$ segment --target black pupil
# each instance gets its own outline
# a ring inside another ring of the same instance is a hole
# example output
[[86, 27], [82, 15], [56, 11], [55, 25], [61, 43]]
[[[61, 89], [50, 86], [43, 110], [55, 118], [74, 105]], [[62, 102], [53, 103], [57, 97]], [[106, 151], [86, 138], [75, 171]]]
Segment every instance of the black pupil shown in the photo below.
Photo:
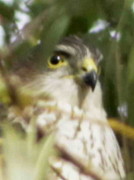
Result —
[[61, 61], [61, 57], [59, 56], [53, 56], [50, 61], [51, 61], [52, 64], [56, 65], [57, 64]]

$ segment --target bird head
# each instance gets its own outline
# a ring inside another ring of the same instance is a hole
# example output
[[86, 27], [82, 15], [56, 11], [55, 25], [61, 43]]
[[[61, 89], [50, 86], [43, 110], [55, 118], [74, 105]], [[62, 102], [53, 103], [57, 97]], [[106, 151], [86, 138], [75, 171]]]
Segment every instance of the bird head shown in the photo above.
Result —
[[65, 83], [65, 79], [73, 79], [74, 82], [78, 85], [82, 87], [83, 86], [87, 88], [91, 88], [93, 92], [94, 91], [98, 77], [98, 63], [100, 59], [100, 55], [98, 58], [99, 51], [97, 49], [96, 52], [91, 49], [86, 45], [84, 43], [81, 39], [75, 36], [69, 36], [71, 37], [64, 38], [56, 47], [54, 51], [52, 56], [47, 60], [47, 71], [52, 73], [59, 72], [60, 76], [59, 78], [63, 80]]
[[99, 92], [96, 97], [95, 93], [100, 91], [100, 87], [97, 91], [98, 73], [98, 63], [101, 57], [98, 51], [93, 49], [89, 47], [79, 38], [75, 36], [72, 36], [65, 38], [58, 44], [56, 46], [51, 56], [46, 60], [45, 59], [45, 64], [41, 73], [36, 74], [35, 78], [28, 83], [28, 87], [34, 91], [35, 96], [49, 96], [56, 100], [56, 102], [67, 103], [73, 105], [81, 106], [83, 102], [87, 96], [87, 94], [94, 94], [94, 98], [98, 97]]

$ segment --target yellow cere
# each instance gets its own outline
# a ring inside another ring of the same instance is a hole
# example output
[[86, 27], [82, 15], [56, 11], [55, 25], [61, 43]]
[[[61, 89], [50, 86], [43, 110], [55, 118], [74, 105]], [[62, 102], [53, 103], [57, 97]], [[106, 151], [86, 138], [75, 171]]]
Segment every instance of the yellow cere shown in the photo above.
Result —
[[93, 70], [97, 73], [98, 69], [97, 71], [97, 67], [93, 59], [91, 58], [85, 58], [83, 62], [82, 67], [83, 68], [86, 70], [88, 71], [86, 72], [89, 72]]

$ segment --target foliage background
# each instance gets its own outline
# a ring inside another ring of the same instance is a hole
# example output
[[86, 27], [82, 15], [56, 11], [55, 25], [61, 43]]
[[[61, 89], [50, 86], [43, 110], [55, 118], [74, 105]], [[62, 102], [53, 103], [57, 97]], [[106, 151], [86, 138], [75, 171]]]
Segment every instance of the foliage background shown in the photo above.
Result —
[[[35, 63], [37, 68], [41, 69], [43, 67], [44, 61], [50, 54], [57, 42], [64, 36], [74, 34], [84, 38], [92, 44], [98, 47], [104, 56], [103, 60], [100, 65], [101, 67], [101, 76], [100, 78], [102, 83], [104, 102], [104, 106], [108, 113], [108, 117], [116, 118], [128, 125], [132, 127], [134, 126], [134, 22], [134, 0], [128, 0], [70, 0], [66, 1], [62, 0], [0, 0], [0, 62], [1, 74], [7, 76], [10, 71], [14, 70], [14, 65], [16, 62], [20, 64], [25, 63], [34, 52], [36, 58], [31, 58], [32, 63]], [[130, 140], [127, 136], [123, 136], [119, 132], [119, 141], [122, 148], [128, 174], [128, 179], [133, 179], [134, 167], [134, 154], [133, 156], [134, 147], [133, 143], [134, 135]], [[5, 97], [5, 90], [1, 84], [0, 93], [1, 104], [3, 103], [3, 98], [7, 104], [7, 100]], [[1, 105], [1, 118], [3, 116], [3, 105]], [[40, 47], [36, 52], [35, 48], [40, 43]], [[14, 136], [8, 137], [11, 141]], [[5, 128], [4, 132], [7, 132], [7, 128]], [[3, 125], [1, 128], [3, 133]]]

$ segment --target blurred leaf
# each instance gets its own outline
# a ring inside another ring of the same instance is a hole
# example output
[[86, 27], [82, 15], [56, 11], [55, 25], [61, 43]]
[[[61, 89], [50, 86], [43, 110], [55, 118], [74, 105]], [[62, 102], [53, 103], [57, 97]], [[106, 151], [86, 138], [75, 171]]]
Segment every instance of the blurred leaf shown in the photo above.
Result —
[[51, 154], [52, 156], [53, 151], [54, 139], [54, 135], [52, 134], [48, 136], [47, 140], [46, 140], [39, 156], [36, 166], [35, 179], [33, 180], [42, 180], [47, 179], [48, 173], [50, 171], [49, 167], [49, 163], [48, 161]]
[[42, 41], [43, 39], [42, 46], [42, 51], [44, 56], [41, 60], [43, 64], [45, 58], [49, 56], [55, 46], [60, 39], [65, 33], [66, 30], [68, 26], [70, 21], [70, 17], [66, 15], [65, 16], [64, 14], [60, 16], [55, 19], [55, 21], [53, 21], [51, 25], [47, 28], [47, 30], [45, 29], [42, 34]]
[[5, 3], [1, 2], [0, 3], [0, 13], [2, 20], [4, 17], [5, 20], [12, 21], [14, 17], [14, 9], [15, 11], [14, 7], [6, 5]]
[[9, 104], [11, 101], [9, 94], [8, 89], [6, 85], [6, 84], [0, 74], [0, 102], [7, 104]]
[[44, 180], [45, 177], [47, 177], [49, 169], [48, 160], [49, 156], [53, 154], [54, 153], [53, 146], [53, 141], [54, 137], [55, 136], [51, 135], [46, 138], [43, 138], [42, 141], [38, 142], [39, 143], [35, 142], [32, 145], [31, 151], [29, 153], [29, 148], [27, 142], [27, 133], [26, 136], [22, 136], [22, 132], [15, 129], [6, 123], [4, 126], [3, 130], [4, 136], [2, 143], [2, 154], [4, 159], [5, 165], [4, 163], [0, 163], [3, 176], [3, 180], [5, 179], [12, 180], [23, 180], [21, 179], [30, 180], [36, 179], [39, 180]]
[[134, 90], [134, 45], [131, 49], [130, 55], [129, 59], [127, 73], [128, 71], [128, 83], [127, 87], [128, 87], [127, 93], [128, 99], [127, 97], [128, 103], [128, 122], [131, 123], [129, 124], [134, 126], [134, 109], [133, 111], [134, 105], [134, 98], [133, 94]]
[[[4, 179], [13, 180], [15, 179], [20, 180], [24, 179], [27, 180], [32, 180], [34, 168], [34, 164], [33, 159], [30, 159], [30, 157], [28, 155], [26, 147], [26, 143], [25, 139], [21, 137], [19, 133], [17, 133], [10, 127], [6, 126], [4, 129], [5, 138], [4, 139], [3, 152], [4, 158], [6, 165], [6, 169], [4, 169], [4, 166], [2, 167], [4, 170], [6, 177], [5, 175]], [[32, 152], [33, 154], [36, 149]]]

